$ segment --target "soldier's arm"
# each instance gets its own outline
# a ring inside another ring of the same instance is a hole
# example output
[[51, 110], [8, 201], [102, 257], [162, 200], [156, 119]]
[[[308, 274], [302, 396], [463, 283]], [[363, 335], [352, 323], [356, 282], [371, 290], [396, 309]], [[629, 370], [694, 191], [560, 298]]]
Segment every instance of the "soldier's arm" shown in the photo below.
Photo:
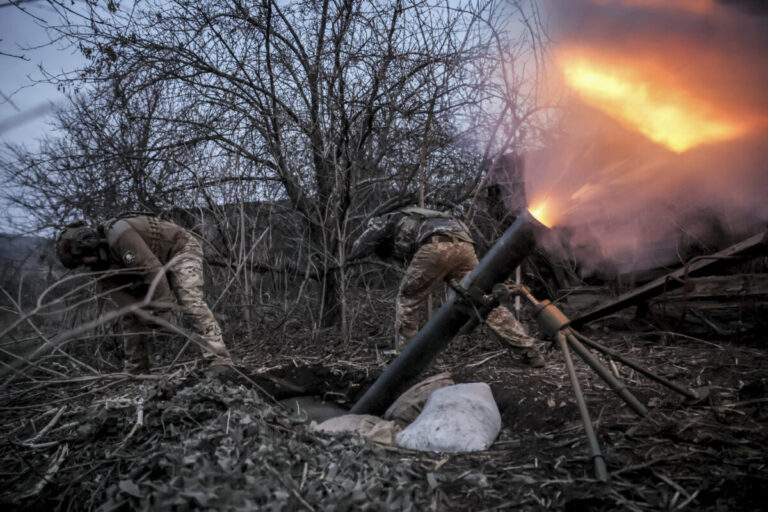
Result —
[[157, 279], [155, 290], [151, 298], [151, 309], [161, 312], [166, 312], [172, 307], [173, 297], [170, 286], [161, 263], [136, 230], [125, 220], [120, 220], [112, 226], [107, 234], [107, 238], [110, 249], [121, 261], [123, 266], [127, 269], [134, 270], [144, 286], [146, 294]]
[[349, 261], [372, 253], [381, 242], [386, 238], [387, 230], [386, 220], [379, 217], [374, 217], [369, 223], [366, 229], [354, 243], [352, 248], [348, 256]]

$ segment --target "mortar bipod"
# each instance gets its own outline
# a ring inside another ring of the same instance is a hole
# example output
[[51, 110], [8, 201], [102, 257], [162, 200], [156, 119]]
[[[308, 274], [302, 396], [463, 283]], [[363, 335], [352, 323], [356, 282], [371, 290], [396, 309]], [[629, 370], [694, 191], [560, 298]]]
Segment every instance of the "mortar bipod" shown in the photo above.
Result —
[[693, 400], [703, 400], [708, 394], [707, 387], [696, 390], [688, 389], [657, 375], [636, 363], [593, 341], [571, 328], [569, 319], [553, 304], [548, 300], [540, 301], [536, 299], [525, 285], [497, 285], [494, 289], [494, 295], [498, 298], [501, 293], [500, 287], [506, 288], [506, 295], [520, 295], [533, 305], [535, 309], [534, 316], [543, 335], [552, 339], [562, 351], [590, 448], [591, 457], [594, 462], [598, 480], [606, 481], [608, 477], [605, 465], [581, 388], [570, 353], [570, 349], [577, 353], [586, 364], [599, 375], [626, 404], [639, 416], [646, 416], [647, 409], [591, 352], [584, 344], [628, 366], [649, 378]]

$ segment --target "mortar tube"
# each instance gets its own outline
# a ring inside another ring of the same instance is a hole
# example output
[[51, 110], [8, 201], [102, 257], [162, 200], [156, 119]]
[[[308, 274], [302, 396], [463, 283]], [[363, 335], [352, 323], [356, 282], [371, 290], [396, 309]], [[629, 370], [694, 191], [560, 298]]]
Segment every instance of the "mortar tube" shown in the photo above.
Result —
[[[448, 344], [473, 316], [458, 304], [459, 299], [455, 292], [451, 292], [448, 299], [429, 321], [408, 344], [402, 352], [373, 384], [351, 409], [351, 414], [364, 414], [381, 415], [402, 392], [406, 390]], [[475, 288], [483, 294], [490, 293], [494, 285], [505, 281], [514, 270], [535, 248], [536, 232], [546, 228], [526, 211], [509, 227], [473, 270], [462, 279], [460, 284], [467, 290]]]

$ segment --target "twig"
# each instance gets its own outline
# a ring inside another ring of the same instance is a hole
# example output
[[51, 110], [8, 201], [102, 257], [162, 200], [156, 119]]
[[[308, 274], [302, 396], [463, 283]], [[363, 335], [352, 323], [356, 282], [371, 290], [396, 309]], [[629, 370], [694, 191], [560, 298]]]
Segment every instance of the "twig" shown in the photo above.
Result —
[[33, 444], [35, 443], [25, 444], [21, 444], [24, 446], [28, 448], [35, 449], [44, 449], [59, 445], [59, 441], [50, 441], [48, 442], [41, 443]]
[[668, 335], [687, 339], [701, 343], [711, 345], [718, 348], [720, 350], [725, 350], [725, 347], [716, 343], [705, 340], [684, 334], [671, 331], [654, 331], [650, 332], [644, 333], [645, 336], [652, 335]]
[[56, 379], [40, 381], [38, 387], [50, 385], [69, 384], [73, 384], [92, 381], [117, 379], [144, 380], [169, 380], [177, 377], [182, 373], [178, 370], [170, 374], [133, 374], [125, 372], [120, 372], [103, 374], [92, 376], [87, 376], [75, 377], [68, 379]]
[[305, 500], [294, 486], [289, 484], [285, 479], [283, 475], [265, 461], [263, 461], [264, 466], [283, 483], [307, 510], [314, 511], [314, 507]]
[[[70, 396], [53, 401], [49, 401], [49, 405], [56, 403], [56, 404], [75, 400], [91, 394], [97, 393], [119, 383], [130, 380], [124, 377], [121, 379], [112, 381], [103, 386], [87, 391], [78, 395]], [[45, 406], [45, 404], [33, 404], [35, 405], [23, 406], [0, 406], [0, 410], [23, 410], [40, 408]]]
[[306, 462], [305, 461], [302, 474], [302, 478], [299, 486], [299, 490], [302, 490], [306, 484], [308, 472], [308, 463]]
[[688, 499], [691, 495], [681, 486], [667, 477], [661, 474], [654, 470], [651, 472], [658, 478], [662, 480], [669, 485], [682, 494]]
[[60, 408], [52, 419], [36, 434], [34, 436], [23, 442], [20, 444], [27, 445], [31, 444], [35, 441], [47, 433], [58, 421], [66, 408], [66, 404]]
[[696, 498], [700, 491], [701, 490], [696, 490], [684, 501], [679, 505], [677, 506], [677, 510], [681, 510], [684, 508]]
[[39, 494], [45, 486], [58, 471], [64, 459], [68, 454], [68, 444], [63, 444], [52, 457], [47, 470], [31, 488], [20, 496], [21, 499], [25, 499]]
[[467, 368], [476, 367], [481, 365], [490, 360], [500, 356], [507, 352], [505, 351], [507, 350], [501, 350], [497, 352], [496, 352], [482, 360], [474, 363], [468, 364], [466, 366]]
[[143, 426], [144, 407], [144, 401], [143, 397], [138, 398], [140, 399], [134, 401], [132, 400], [130, 401], [135, 403], [137, 408], [136, 420], [131, 430], [127, 435], [120, 443], [118, 447], [111, 454], [112, 458], [123, 447], [124, 447], [128, 440], [130, 440], [138, 429], [139, 427]]

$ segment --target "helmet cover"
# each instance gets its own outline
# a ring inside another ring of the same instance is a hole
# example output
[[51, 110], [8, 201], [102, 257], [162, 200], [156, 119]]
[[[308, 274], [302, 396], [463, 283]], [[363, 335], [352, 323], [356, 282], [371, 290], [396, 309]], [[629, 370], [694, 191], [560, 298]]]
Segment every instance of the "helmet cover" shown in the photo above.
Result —
[[58, 233], [55, 244], [57, 256], [63, 265], [69, 269], [73, 269], [82, 264], [82, 256], [94, 254], [99, 245], [100, 239], [96, 230], [88, 226], [84, 220], [76, 220], [66, 225], [64, 229]]

